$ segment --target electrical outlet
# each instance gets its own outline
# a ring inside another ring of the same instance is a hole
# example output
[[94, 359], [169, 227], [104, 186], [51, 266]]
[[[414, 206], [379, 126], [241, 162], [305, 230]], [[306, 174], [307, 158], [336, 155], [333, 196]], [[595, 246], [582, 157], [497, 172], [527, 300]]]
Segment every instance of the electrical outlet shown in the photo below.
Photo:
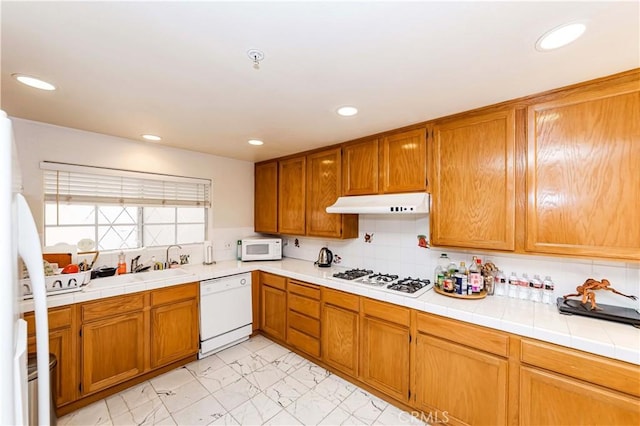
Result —
[[230, 250], [232, 245], [230, 242], [225, 242], [224, 245], [224, 249], [226, 250]]

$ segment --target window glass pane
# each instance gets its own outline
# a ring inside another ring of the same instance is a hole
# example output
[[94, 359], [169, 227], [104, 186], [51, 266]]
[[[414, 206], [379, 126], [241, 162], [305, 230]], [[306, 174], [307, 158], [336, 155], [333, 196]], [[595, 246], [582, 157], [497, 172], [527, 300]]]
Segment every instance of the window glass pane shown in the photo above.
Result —
[[145, 224], [143, 228], [143, 245], [147, 247], [154, 246], [175, 244], [175, 224], [171, 224], [149, 225]]
[[138, 207], [109, 206], [98, 206], [98, 224], [133, 224], [137, 223]]
[[182, 244], [200, 242], [204, 241], [204, 230], [205, 232], [204, 224], [187, 224], [189, 225], [177, 224], [177, 243]]
[[143, 219], [144, 223], [175, 223], [175, 207], [143, 207]]
[[181, 207], [177, 209], [177, 223], [204, 223], [205, 219], [205, 208], [189, 207]]
[[98, 226], [98, 248], [101, 250], [108, 250], [130, 248], [138, 248], [138, 234], [136, 225], [116, 225], [114, 226]]
[[45, 225], [56, 225], [57, 219], [57, 208], [55, 203], [45, 203]]
[[92, 226], [62, 226], [58, 227], [45, 227], [45, 246], [51, 246], [60, 243], [75, 244], [82, 239], [86, 238], [91, 239], [95, 239], [95, 228]]
[[[58, 208], [60, 225], [72, 225], [93, 224], [95, 221], [95, 206], [91, 205], [75, 205], [59, 204]], [[55, 203], [51, 203], [45, 210], [53, 210], [53, 219], [50, 223], [47, 219], [47, 224], [56, 225], [55, 218], [55, 214], [56, 207]]]

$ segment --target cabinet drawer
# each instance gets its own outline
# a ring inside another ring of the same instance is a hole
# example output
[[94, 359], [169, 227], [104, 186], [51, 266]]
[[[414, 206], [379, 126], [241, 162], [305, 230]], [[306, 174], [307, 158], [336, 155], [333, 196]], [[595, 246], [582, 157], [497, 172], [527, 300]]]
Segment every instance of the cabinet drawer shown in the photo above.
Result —
[[313, 299], [318, 300], [320, 299], [320, 290], [319, 286], [307, 283], [297, 281], [289, 280], [288, 285], [288, 289], [290, 293], [294, 293], [300, 295]]
[[289, 309], [309, 316], [313, 318], [319, 319], [320, 313], [320, 305], [319, 301], [314, 300], [294, 294], [288, 294], [288, 303]]
[[99, 319], [103, 319], [114, 315], [143, 310], [144, 304], [145, 294], [139, 293], [131, 295], [112, 297], [82, 304], [81, 309], [81, 317], [83, 322]]
[[297, 348], [315, 357], [320, 357], [320, 346], [319, 339], [309, 336], [294, 329], [289, 328], [288, 333], [288, 343]]
[[410, 326], [410, 312], [408, 308], [400, 307], [387, 303], [381, 302], [366, 298], [363, 298], [363, 311], [366, 315], [379, 318], [391, 322], [408, 327]]
[[340, 291], [327, 288], [323, 288], [323, 297], [324, 303], [329, 304], [353, 311], [359, 312], [360, 301], [360, 297], [356, 295], [351, 294]]
[[446, 319], [431, 315], [421, 314], [417, 314], [417, 327], [418, 331], [491, 353], [505, 357], [509, 355], [509, 339], [507, 334], [477, 326], [469, 325], [458, 321]]
[[260, 274], [260, 279], [262, 284], [267, 286], [284, 290], [286, 289], [286, 278], [284, 277], [268, 273], [262, 272]]
[[197, 298], [198, 294], [198, 283], [192, 283], [188, 284], [182, 285], [151, 291], [151, 302], [152, 306], [155, 306], [178, 301], [189, 299]]
[[640, 396], [640, 388], [637, 383], [640, 376], [640, 367], [635, 365], [622, 362], [542, 342], [522, 339], [521, 344], [521, 361], [534, 366], [620, 391], [636, 396]]
[[288, 321], [289, 327], [303, 332], [317, 338], [321, 337], [320, 336], [320, 324], [319, 320], [308, 317], [292, 311], [289, 311], [288, 316]]
[[[64, 328], [70, 326], [72, 319], [72, 312], [73, 306], [65, 306], [65, 307], [50, 309], [48, 311], [48, 325], [50, 331], [61, 328]], [[27, 323], [28, 336], [35, 335], [35, 317], [33, 312], [24, 314], [24, 319]]]

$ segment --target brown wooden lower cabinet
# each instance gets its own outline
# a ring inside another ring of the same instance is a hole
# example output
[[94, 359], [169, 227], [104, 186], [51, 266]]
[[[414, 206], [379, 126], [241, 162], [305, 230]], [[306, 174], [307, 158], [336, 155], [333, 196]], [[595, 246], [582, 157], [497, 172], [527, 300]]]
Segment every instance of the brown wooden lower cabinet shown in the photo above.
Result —
[[199, 348], [198, 321], [198, 301], [197, 297], [151, 308], [151, 369], [162, 366], [198, 352]]
[[105, 319], [95, 320], [82, 325], [81, 357], [82, 373], [82, 395], [87, 395], [114, 385], [143, 373], [144, 369], [144, 346], [146, 338], [145, 334], [144, 315], [141, 311], [108, 317]]
[[[398, 314], [402, 316], [406, 313], [407, 322], [409, 317], [409, 309], [367, 299], [363, 305], [361, 352], [361, 380], [379, 390], [400, 401], [407, 402], [409, 398], [410, 348], [410, 333], [409, 324], [403, 324], [391, 322]], [[368, 305], [372, 307], [372, 311], [367, 311]]]
[[415, 387], [413, 391], [416, 406], [424, 412], [443, 412], [448, 419], [454, 419], [461, 423], [471, 425], [505, 425], [507, 421], [507, 399], [508, 363], [506, 359], [420, 333], [416, 336], [416, 362], [414, 368]]
[[359, 296], [328, 289], [323, 289], [323, 297], [324, 301], [322, 311], [322, 360], [326, 363], [340, 371], [354, 377], [358, 377], [360, 320], [359, 311]]
[[263, 285], [261, 289], [261, 304], [262, 308], [261, 319], [261, 326], [263, 331], [268, 335], [282, 341], [286, 341], [287, 308], [286, 310], [287, 298], [286, 291]]
[[640, 402], [637, 398], [587, 383], [565, 376], [529, 367], [520, 367], [520, 425], [527, 425], [636, 425], [640, 424]]

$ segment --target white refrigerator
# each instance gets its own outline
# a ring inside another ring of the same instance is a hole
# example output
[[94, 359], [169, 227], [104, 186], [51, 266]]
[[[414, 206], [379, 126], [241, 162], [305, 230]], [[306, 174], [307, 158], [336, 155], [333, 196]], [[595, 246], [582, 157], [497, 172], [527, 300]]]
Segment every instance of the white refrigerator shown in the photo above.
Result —
[[21, 192], [22, 183], [18, 163], [11, 122], [4, 111], [0, 111], [0, 289], [0, 343], [0, 398], [0, 425], [24, 425], [28, 424], [27, 373], [27, 329], [19, 308], [20, 292], [18, 276], [18, 256], [26, 266], [32, 283], [36, 328], [38, 384], [38, 418], [41, 425], [50, 425], [49, 397], [50, 392], [48, 328], [46, 297], [41, 245], [33, 217]]

